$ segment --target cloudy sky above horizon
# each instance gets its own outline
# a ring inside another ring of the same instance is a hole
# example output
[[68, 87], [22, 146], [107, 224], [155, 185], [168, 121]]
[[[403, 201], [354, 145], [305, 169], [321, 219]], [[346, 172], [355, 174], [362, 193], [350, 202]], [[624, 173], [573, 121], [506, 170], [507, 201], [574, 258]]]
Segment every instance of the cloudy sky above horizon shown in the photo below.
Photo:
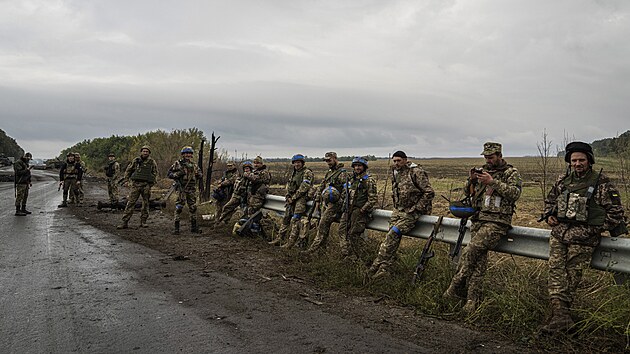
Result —
[[317, 157], [332, 149], [343, 155], [369, 154], [383, 156], [401, 148], [410, 155], [424, 157], [478, 156], [484, 141], [501, 141], [507, 156], [535, 155], [544, 130], [556, 148], [567, 136], [587, 142], [616, 135], [630, 129], [627, 116], [630, 111], [630, 1], [567, 0], [491, 1], [307, 0], [228, 1], [0, 0], [0, 128], [37, 157], [53, 157], [62, 149], [85, 139], [194, 127], [221, 135], [220, 148], [272, 157], [289, 156], [297, 152]]

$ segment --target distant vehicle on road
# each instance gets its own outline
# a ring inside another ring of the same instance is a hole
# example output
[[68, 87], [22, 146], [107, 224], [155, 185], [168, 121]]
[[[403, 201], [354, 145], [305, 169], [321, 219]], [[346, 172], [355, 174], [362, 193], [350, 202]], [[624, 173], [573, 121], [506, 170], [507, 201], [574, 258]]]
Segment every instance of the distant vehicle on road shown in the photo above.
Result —
[[34, 169], [37, 169], [44, 170], [48, 168], [49, 168], [43, 159], [32, 159], [29, 164], [33, 166]]
[[13, 162], [12, 161], [9, 157], [4, 156], [4, 154], [0, 154], [0, 166], [11, 166]]

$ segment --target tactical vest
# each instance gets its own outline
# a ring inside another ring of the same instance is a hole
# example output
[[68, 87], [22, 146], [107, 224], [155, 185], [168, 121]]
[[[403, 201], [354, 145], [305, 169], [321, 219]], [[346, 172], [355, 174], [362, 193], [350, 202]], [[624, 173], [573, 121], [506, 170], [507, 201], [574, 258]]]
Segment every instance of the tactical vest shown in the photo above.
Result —
[[[491, 191], [489, 186], [484, 186], [480, 188], [478, 183], [478, 189], [476, 189], [472, 199], [473, 204], [480, 212], [485, 213], [508, 215], [513, 215], [515, 208], [515, 204], [497, 193]], [[492, 177], [495, 180], [506, 183], [508, 178], [513, 170], [513, 166], [507, 164], [505, 169], [494, 171], [487, 171]]]
[[366, 204], [368, 200], [368, 190], [367, 181], [370, 175], [366, 174], [359, 177], [353, 177], [350, 188], [351, 188], [351, 192], [352, 204], [355, 207], [359, 208]]
[[[295, 193], [297, 191], [304, 180], [304, 176], [305, 172], [309, 169], [303, 167], [300, 171], [294, 170], [290, 180], [289, 181], [287, 188], [287, 192], [291, 195]], [[311, 182], [310, 180], [309, 183]]]
[[153, 183], [155, 182], [155, 178], [152, 172], [152, 168], [153, 164], [149, 162], [152, 161], [150, 158], [143, 160], [139, 157], [134, 160], [135, 168], [134, 172], [131, 174], [130, 179], [134, 181]]
[[187, 174], [179, 179], [181, 184], [182, 182], [182, 186], [187, 187], [194, 186], [197, 180], [197, 172], [198, 166], [194, 163], [190, 161], [182, 160], [177, 161], [178, 165], [178, 169], [183, 171]]
[[601, 226], [605, 224], [606, 212], [604, 208], [596, 203], [593, 197], [587, 198], [587, 194], [589, 187], [596, 188], [599, 174], [590, 170], [583, 178], [577, 178], [574, 171], [562, 180], [562, 188], [557, 201], [558, 211], [558, 220], [563, 222], [578, 223], [594, 226]]
[[343, 164], [338, 164], [336, 170], [329, 170], [324, 178], [323, 185], [326, 186], [332, 186], [338, 190], [339, 191], [341, 191], [343, 187], [344, 183], [344, 181], [338, 181], [338, 178], [341, 174], [342, 173], [347, 171], [343, 168]]
[[105, 169], [105, 174], [106, 176], [111, 178], [112, 177], [115, 175], [115, 167], [116, 161], [110, 161]]
[[74, 179], [78, 178], [78, 175], [79, 171], [77, 167], [77, 163], [75, 162], [69, 163], [71, 162], [66, 162], [66, 168], [64, 172], [64, 180], [67, 179]]
[[[394, 207], [399, 208], [407, 209], [416, 205], [423, 195], [423, 191], [419, 187], [413, 176], [413, 169], [418, 168], [416, 164], [411, 165], [403, 168], [397, 172], [394, 172], [392, 180], [392, 194], [394, 202]], [[403, 189], [401, 186], [412, 187]]]

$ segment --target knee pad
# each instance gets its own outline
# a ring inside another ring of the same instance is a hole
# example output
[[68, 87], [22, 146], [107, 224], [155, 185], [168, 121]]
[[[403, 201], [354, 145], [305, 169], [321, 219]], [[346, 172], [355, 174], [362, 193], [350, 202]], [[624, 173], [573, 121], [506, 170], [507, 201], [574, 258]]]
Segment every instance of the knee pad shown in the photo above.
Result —
[[389, 229], [394, 232], [399, 236], [402, 236], [402, 233], [398, 227], [394, 225], [395, 226], [393, 226]]
[[295, 213], [294, 215], [293, 213], [292, 219], [297, 220], [299, 220], [301, 218], [301, 214], [297, 213]]
[[183, 205], [179, 204], [176, 204], [175, 209], [177, 213], [181, 213], [183, 210]]

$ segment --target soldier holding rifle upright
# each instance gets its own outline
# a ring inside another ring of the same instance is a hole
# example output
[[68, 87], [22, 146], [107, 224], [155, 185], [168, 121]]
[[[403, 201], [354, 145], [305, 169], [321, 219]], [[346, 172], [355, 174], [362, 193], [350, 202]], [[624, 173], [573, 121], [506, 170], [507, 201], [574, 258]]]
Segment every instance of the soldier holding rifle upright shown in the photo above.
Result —
[[180, 234], [180, 217], [185, 205], [188, 205], [190, 221], [190, 229], [191, 233], [201, 233], [198, 223], [197, 216], [197, 185], [199, 180], [203, 178], [202, 172], [198, 165], [192, 161], [194, 150], [189, 146], [184, 146], [180, 152], [182, 157], [170, 167], [167, 174], [168, 178], [173, 179], [177, 186], [178, 197], [175, 205], [174, 224], [174, 229], [172, 233], [176, 235]]
[[488, 251], [496, 247], [501, 237], [506, 235], [511, 224], [516, 202], [521, 195], [522, 185], [521, 177], [516, 168], [506, 162], [503, 158], [501, 144], [494, 142], [486, 142], [482, 154], [487, 163], [481, 168], [474, 168], [470, 170], [469, 175], [465, 188], [466, 195], [471, 198], [472, 206], [478, 210], [477, 214], [471, 217], [472, 224], [471, 231], [471, 241], [463, 250], [458, 266], [457, 271], [444, 295], [446, 297], [467, 299], [463, 309], [467, 313], [473, 313], [482, 301], [483, 289], [483, 279], [487, 268], [488, 256]]
[[624, 219], [624, 212], [619, 192], [607, 176], [601, 172], [593, 172], [594, 156], [591, 145], [581, 142], [571, 142], [565, 148], [565, 161], [570, 164], [569, 173], [560, 176], [548, 194], [545, 203], [545, 213], [543, 218], [552, 228], [549, 244], [550, 249], [548, 289], [552, 314], [547, 324], [540, 329], [544, 333], [552, 333], [568, 331], [574, 324], [570, 314], [570, 308], [575, 298], [575, 294], [581, 280], [583, 270], [588, 268], [591, 262], [594, 249], [600, 242], [602, 232], [609, 229], [611, 236], [618, 236], [627, 232]]
[[140, 227], [148, 227], [146, 223], [149, 215], [149, 207], [151, 188], [155, 183], [157, 178], [157, 163], [149, 156], [151, 152], [149, 146], [145, 145], [140, 148], [140, 156], [135, 158], [127, 167], [125, 173], [125, 178], [127, 184], [131, 183], [131, 190], [127, 202], [121, 224], [116, 227], [119, 229], [128, 229], [128, 223], [134, 212], [135, 204], [139, 197], [142, 197], [142, 203]]

